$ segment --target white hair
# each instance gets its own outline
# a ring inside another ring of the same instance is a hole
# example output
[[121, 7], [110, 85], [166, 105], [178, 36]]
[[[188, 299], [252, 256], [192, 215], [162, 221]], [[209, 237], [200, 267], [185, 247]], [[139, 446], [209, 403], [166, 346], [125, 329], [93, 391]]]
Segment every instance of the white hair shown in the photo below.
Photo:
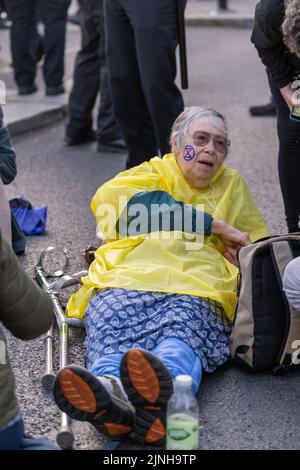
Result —
[[285, 13], [285, 17], [284, 21], [282, 25], [283, 41], [289, 50], [291, 52], [296, 54], [299, 59], [300, 55], [300, 0], [289, 0], [287, 6]]
[[175, 145], [179, 147], [182, 143], [184, 138], [188, 132], [189, 127], [193, 121], [203, 117], [208, 118], [212, 125], [218, 129], [228, 138], [228, 129], [226, 120], [224, 116], [220, 113], [211, 108], [208, 108], [196, 106], [187, 107], [176, 119], [172, 127], [170, 139], [171, 146]]

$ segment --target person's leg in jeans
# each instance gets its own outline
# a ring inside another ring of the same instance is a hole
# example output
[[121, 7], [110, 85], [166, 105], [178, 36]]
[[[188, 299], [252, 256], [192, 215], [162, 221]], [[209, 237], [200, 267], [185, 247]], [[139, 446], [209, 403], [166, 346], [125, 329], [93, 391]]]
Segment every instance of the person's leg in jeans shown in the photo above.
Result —
[[30, 438], [24, 437], [22, 440], [20, 450], [25, 451], [25, 450], [31, 451], [38, 450], [36, 451], [49, 450], [59, 450], [57, 446], [56, 446], [46, 439], [42, 438]]
[[193, 384], [192, 389], [195, 394], [197, 393], [201, 382], [202, 374], [202, 367], [200, 359], [194, 352], [190, 346], [177, 338], [169, 338], [160, 343], [160, 344], [151, 350], [162, 362], [168, 370], [173, 380], [179, 375], [188, 375], [192, 377]]
[[108, 376], [110, 375], [119, 378], [120, 376], [120, 366], [123, 355], [122, 353], [116, 353], [103, 356], [94, 363], [89, 369], [92, 374], [96, 376]]
[[20, 414], [19, 414], [9, 422], [5, 428], [0, 429], [0, 451], [3, 450], [59, 450], [56, 446], [45, 439], [30, 438], [24, 437], [24, 425], [23, 420]]
[[[150, 351], [164, 364], [173, 380], [175, 380], [177, 375], [191, 375], [193, 382], [193, 392], [197, 393], [201, 382], [202, 374], [202, 366], [199, 357], [194, 352], [190, 346], [177, 338], [170, 338], [165, 340], [155, 347]], [[123, 357], [122, 353], [106, 355], [96, 361], [90, 369], [91, 373], [97, 376], [113, 376], [119, 379], [120, 375], [120, 365]]]
[[133, 438], [140, 442], [159, 443], [165, 434], [166, 407], [173, 390], [172, 379], [179, 375], [191, 375], [193, 383], [192, 387], [195, 394], [198, 391], [202, 375], [202, 366], [199, 358], [187, 344], [176, 338], [168, 338], [153, 348], [151, 352], [141, 349], [135, 348], [128, 350], [126, 354], [112, 354], [99, 358], [90, 368], [90, 372], [102, 379], [107, 380], [111, 377], [117, 378], [118, 384], [121, 371], [121, 379], [127, 396], [136, 409], [136, 414], [133, 427]]
[[[200, 360], [189, 345], [177, 338], [170, 338], [165, 340], [158, 345], [154, 347], [151, 351], [156, 357], [160, 359], [168, 370], [174, 381], [177, 375], [191, 375], [193, 382], [193, 392], [197, 393], [201, 382], [202, 374], [202, 368]], [[91, 373], [97, 376], [113, 376], [119, 379], [120, 375], [120, 365], [123, 357], [123, 353], [117, 353], [104, 356], [95, 362], [90, 369]]]
[[[59, 373], [55, 381], [54, 394], [57, 405], [72, 418], [91, 422], [99, 431], [104, 429], [111, 435], [122, 435], [127, 434], [133, 430], [133, 435], [137, 441], [152, 443], [161, 441], [165, 434], [165, 427], [166, 407], [173, 390], [172, 380], [178, 375], [185, 374], [192, 376], [194, 393], [198, 390], [201, 381], [202, 369], [200, 360], [189, 346], [176, 338], [169, 338], [153, 348], [152, 352], [135, 348], [128, 350], [126, 354], [113, 354], [101, 357], [90, 367], [90, 371], [76, 366], [68, 366]], [[133, 422], [133, 409], [126, 402], [127, 397], [136, 408], [136, 417]], [[119, 385], [120, 374], [124, 388]], [[105, 410], [109, 409], [109, 416]]]
[[21, 415], [17, 414], [5, 427], [0, 429], [0, 451], [5, 450], [20, 450], [22, 445], [22, 441], [24, 434], [24, 424]]
[[285, 101], [282, 96], [279, 88], [270, 80], [270, 85], [276, 106], [277, 110], [277, 127], [279, 142], [279, 146], [278, 167], [280, 184], [285, 208], [286, 221], [289, 233], [299, 231], [298, 225], [300, 213], [300, 186], [299, 182], [300, 166], [300, 122], [296, 122], [290, 119], [290, 111]]

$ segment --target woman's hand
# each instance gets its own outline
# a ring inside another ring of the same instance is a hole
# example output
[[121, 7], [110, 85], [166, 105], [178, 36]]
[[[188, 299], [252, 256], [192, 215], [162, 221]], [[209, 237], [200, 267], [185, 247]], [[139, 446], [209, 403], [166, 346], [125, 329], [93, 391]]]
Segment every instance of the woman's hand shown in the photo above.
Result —
[[239, 267], [238, 259], [237, 257], [237, 253], [238, 249], [237, 248], [227, 247], [227, 248], [222, 254], [229, 262], [237, 267]]
[[212, 233], [220, 238], [226, 248], [229, 247], [239, 248], [239, 247], [247, 245], [251, 243], [251, 241], [248, 234], [240, 231], [234, 227], [220, 220], [215, 220], [215, 218], [212, 222]]
[[240, 231], [234, 227], [222, 221], [213, 219], [212, 224], [212, 234], [220, 238], [224, 245], [225, 249], [223, 256], [230, 262], [236, 266], [238, 266], [237, 256], [236, 255], [237, 251], [240, 247], [245, 246], [251, 243], [251, 241], [248, 234]]

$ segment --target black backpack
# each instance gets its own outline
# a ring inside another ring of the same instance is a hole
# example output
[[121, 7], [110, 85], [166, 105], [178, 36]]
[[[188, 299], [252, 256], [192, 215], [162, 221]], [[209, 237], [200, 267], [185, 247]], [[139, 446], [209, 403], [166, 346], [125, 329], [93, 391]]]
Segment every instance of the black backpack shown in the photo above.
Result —
[[282, 278], [286, 265], [294, 258], [300, 256], [300, 232], [283, 236], [273, 237], [260, 240], [239, 250], [238, 255], [240, 266], [240, 274], [238, 302], [231, 338], [231, 356], [234, 362], [253, 371], [272, 370], [276, 373], [282, 373], [290, 369], [292, 365], [298, 364], [296, 346], [300, 339], [300, 312], [289, 305], [282, 287]]

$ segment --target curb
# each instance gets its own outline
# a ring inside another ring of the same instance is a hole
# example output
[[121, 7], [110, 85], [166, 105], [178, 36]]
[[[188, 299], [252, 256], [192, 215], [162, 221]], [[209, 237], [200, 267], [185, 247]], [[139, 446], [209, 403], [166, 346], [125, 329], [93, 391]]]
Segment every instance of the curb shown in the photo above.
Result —
[[223, 27], [228, 28], [253, 29], [254, 24], [254, 17], [245, 15], [237, 17], [231, 16], [221, 16], [196, 15], [192, 16], [185, 16], [185, 22], [187, 26]]
[[7, 126], [12, 136], [18, 135], [22, 133], [31, 131], [47, 126], [65, 118], [67, 111], [67, 105], [63, 104], [53, 108], [49, 110], [42, 111], [27, 117], [11, 122], [7, 122]]

